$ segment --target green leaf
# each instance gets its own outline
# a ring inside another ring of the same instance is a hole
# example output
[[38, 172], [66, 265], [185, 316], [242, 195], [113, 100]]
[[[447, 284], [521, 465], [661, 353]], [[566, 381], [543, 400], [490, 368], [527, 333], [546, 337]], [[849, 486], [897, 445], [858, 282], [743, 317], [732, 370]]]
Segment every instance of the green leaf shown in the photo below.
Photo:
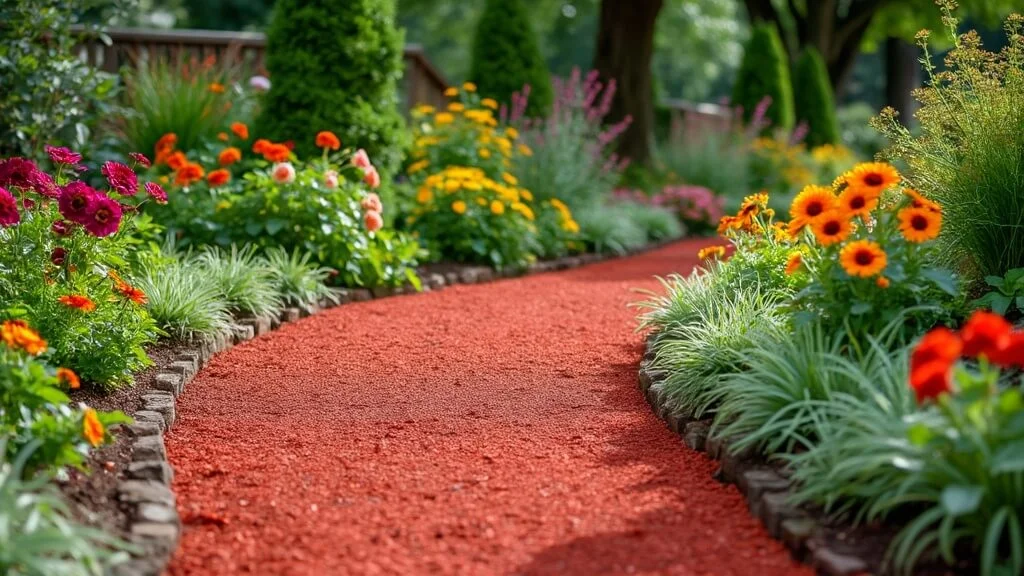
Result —
[[1024, 440], [1018, 440], [1004, 445], [996, 451], [991, 460], [991, 470], [993, 473], [1016, 472], [1024, 471]]
[[916, 446], [924, 446], [935, 436], [928, 426], [921, 422], [917, 422], [908, 428], [907, 435], [910, 442]]
[[1012, 301], [1010, 297], [1004, 295], [998, 292], [990, 292], [972, 302], [974, 308], [987, 308], [1000, 315], [1005, 315]]
[[946, 513], [957, 516], [973, 513], [978, 509], [984, 494], [984, 487], [976, 485], [959, 485], [955, 484], [946, 486], [943, 490], [940, 496], [940, 502]]
[[47, 386], [40, 386], [34, 390], [34, 394], [47, 402], [54, 404], [65, 404], [71, 401], [69, 397], [59, 389]]
[[1002, 288], [1004, 285], [1004, 279], [1000, 277], [991, 275], [985, 277], [985, 282], [990, 286], [996, 288]]
[[943, 269], [924, 269], [921, 273], [924, 277], [931, 281], [941, 290], [954, 297], [958, 295], [957, 283], [955, 278], [950, 271]]
[[286, 221], [279, 219], [273, 218], [266, 221], [265, 227], [269, 235], [274, 235], [281, 230], [287, 225]]
[[872, 304], [863, 302], [859, 302], [850, 307], [850, 314], [857, 316], [865, 314], [872, 310]]

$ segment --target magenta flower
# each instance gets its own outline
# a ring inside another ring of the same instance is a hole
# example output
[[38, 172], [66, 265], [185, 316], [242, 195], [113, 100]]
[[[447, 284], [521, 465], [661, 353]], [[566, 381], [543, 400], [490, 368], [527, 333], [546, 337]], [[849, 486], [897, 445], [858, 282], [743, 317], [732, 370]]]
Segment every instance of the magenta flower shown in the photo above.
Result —
[[145, 168], [150, 168], [151, 164], [150, 160], [143, 154], [136, 152], [132, 152], [128, 154], [132, 160], [141, 166]]
[[17, 207], [17, 201], [9, 191], [0, 186], [0, 226], [12, 226], [17, 224], [20, 220], [20, 214]]
[[122, 216], [122, 209], [120, 204], [103, 194], [97, 194], [95, 198], [95, 206], [90, 216], [86, 221], [82, 223], [86, 230], [95, 236], [100, 237], [104, 237], [109, 236], [117, 232], [119, 227]]
[[73, 231], [75, 224], [72, 222], [65, 220], [56, 220], [51, 226], [51, 231], [56, 235], [60, 237], [65, 237], [70, 236]]
[[50, 259], [52, 263], [56, 266], [61, 266], [65, 263], [66, 259], [67, 253], [66, 249], [62, 247], [55, 247], [51, 253]]
[[62, 189], [58, 202], [60, 213], [68, 220], [85, 225], [91, 218], [98, 199], [99, 194], [91, 187], [80, 181], [75, 181], [68, 184]]
[[146, 193], [159, 204], [167, 204], [167, 195], [165, 190], [158, 184], [154, 182], [146, 182], [145, 187]]
[[136, 173], [128, 166], [119, 162], [107, 161], [102, 165], [101, 172], [106, 178], [112, 189], [122, 196], [134, 196], [138, 191], [138, 183]]
[[71, 150], [65, 147], [56, 147], [47, 145], [44, 148], [51, 160], [56, 164], [62, 164], [76, 166], [82, 159], [82, 155]]
[[60, 194], [60, 189], [49, 174], [41, 170], [37, 170], [30, 176], [31, 184], [31, 188], [41, 195], [51, 198], [58, 198]]
[[34, 162], [25, 158], [19, 157], [13, 157], [6, 160], [0, 161], [0, 186], [24, 189], [33, 189], [35, 175], [38, 169]]

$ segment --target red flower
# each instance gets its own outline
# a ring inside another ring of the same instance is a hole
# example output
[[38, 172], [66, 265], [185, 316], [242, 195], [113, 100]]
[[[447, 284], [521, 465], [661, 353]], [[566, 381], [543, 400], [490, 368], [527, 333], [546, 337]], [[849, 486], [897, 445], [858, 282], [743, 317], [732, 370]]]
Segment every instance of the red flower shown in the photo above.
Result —
[[56, 147], [48, 145], [44, 147], [44, 149], [53, 163], [57, 164], [75, 165], [82, 160], [82, 155], [71, 150], [65, 147]]
[[1017, 331], [1012, 333], [1006, 348], [993, 355], [989, 360], [998, 365], [1005, 367], [1016, 367], [1024, 369], [1024, 332]]
[[207, 181], [210, 187], [217, 187], [226, 184], [231, 178], [230, 172], [224, 169], [217, 169], [209, 173], [207, 177]]
[[151, 164], [150, 160], [143, 154], [137, 152], [129, 153], [129, 157], [135, 162], [139, 165], [145, 168], [150, 168]]
[[316, 136], [315, 141], [316, 147], [325, 148], [336, 150], [340, 148], [340, 141], [334, 133], [329, 131], [321, 131]]
[[258, 154], [263, 154], [270, 145], [271, 147], [272, 142], [266, 139], [257, 139], [253, 145], [252, 151]]
[[16, 199], [9, 191], [0, 186], [0, 226], [12, 226], [18, 224], [20, 220], [20, 214], [18, 210]]
[[89, 218], [82, 223], [86, 230], [97, 237], [104, 237], [109, 236], [117, 232], [119, 227], [122, 216], [122, 207], [117, 202], [102, 194], [97, 194], [95, 202], [95, 206]]
[[963, 350], [963, 344], [959, 336], [945, 327], [941, 327], [932, 330], [922, 338], [913, 351], [911, 358], [911, 369], [915, 370], [931, 363], [940, 362], [948, 366], [958, 360]]
[[979, 311], [973, 314], [961, 330], [961, 336], [963, 340], [963, 355], [970, 357], [986, 356], [990, 361], [1004, 351], [1009, 346], [1012, 327], [1008, 321], [1000, 315], [989, 312]]
[[265, 159], [270, 162], [275, 162], [275, 163], [287, 161], [289, 159], [291, 151], [285, 144], [270, 144], [263, 149], [263, 154]]
[[83, 225], [89, 220], [97, 201], [98, 194], [93, 188], [80, 181], [73, 181], [62, 188], [58, 202], [60, 212], [66, 219]]
[[152, 198], [159, 204], [167, 204], [167, 195], [165, 190], [158, 184], [154, 182], [147, 182], [144, 187], [148, 195]]
[[61, 367], [56, 370], [56, 377], [59, 383], [67, 385], [69, 389], [76, 389], [80, 388], [80, 380], [76, 373], [69, 369]]
[[73, 231], [74, 223], [64, 220], [56, 220], [51, 226], [51, 231], [56, 235], [60, 237], [65, 237], [70, 236]]
[[119, 162], [107, 161], [102, 165], [101, 172], [106, 178], [111, 188], [119, 194], [123, 196], [134, 196], [138, 191], [138, 183], [136, 173], [128, 166]]
[[241, 122], [233, 122], [230, 126], [230, 130], [239, 138], [246, 141], [249, 137], [249, 130], [247, 125]]
[[30, 160], [20, 157], [14, 157], [0, 161], [0, 186], [11, 188], [30, 189], [34, 189], [35, 179], [35, 175], [38, 171], [36, 164]]
[[931, 362], [911, 371], [910, 384], [915, 393], [918, 403], [922, 403], [926, 400], [936, 398], [943, 393], [951, 392], [950, 366], [942, 362]]
[[95, 303], [91, 299], [84, 295], [74, 294], [58, 297], [58, 302], [72, 308], [74, 308], [86, 313], [94, 311], [96, 307]]
[[51, 262], [56, 266], [61, 266], [65, 263], [67, 255], [66, 249], [62, 247], [57, 247], [52, 250], [50, 258]]

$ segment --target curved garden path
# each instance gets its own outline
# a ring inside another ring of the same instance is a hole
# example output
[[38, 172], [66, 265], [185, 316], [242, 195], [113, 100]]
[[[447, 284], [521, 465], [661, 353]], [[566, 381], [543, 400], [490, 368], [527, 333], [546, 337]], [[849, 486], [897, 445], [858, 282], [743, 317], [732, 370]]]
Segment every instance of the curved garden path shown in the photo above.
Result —
[[217, 356], [198, 376], [178, 404], [179, 422], [167, 440], [185, 532], [170, 570], [173, 575], [524, 574], [581, 575], [611, 574], [754, 575], [806, 574], [748, 513], [740, 493], [711, 479], [714, 463], [687, 448], [650, 411], [636, 385], [637, 364], [642, 352], [641, 337], [633, 332], [634, 314], [625, 304], [638, 298], [630, 288], [656, 286], [651, 275], [691, 269], [702, 241], [686, 241], [647, 254], [568, 271], [343, 306], [298, 322]]

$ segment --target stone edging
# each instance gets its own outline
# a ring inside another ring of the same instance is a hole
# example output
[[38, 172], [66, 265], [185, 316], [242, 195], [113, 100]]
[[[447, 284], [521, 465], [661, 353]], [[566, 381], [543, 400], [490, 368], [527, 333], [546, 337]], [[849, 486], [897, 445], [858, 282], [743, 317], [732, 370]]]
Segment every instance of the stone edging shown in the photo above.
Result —
[[666, 406], [665, 399], [654, 386], [669, 376], [665, 371], [653, 369], [655, 333], [647, 337], [644, 356], [640, 363], [638, 378], [639, 387], [655, 414], [692, 449], [703, 452], [721, 464], [714, 478], [735, 484], [746, 500], [752, 515], [759, 518], [772, 537], [783, 542], [797, 559], [811, 566], [820, 574], [828, 576], [848, 576], [867, 573], [871, 570], [870, 562], [854, 554], [850, 554], [838, 549], [822, 528], [824, 519], [815, 513], [789, 503], [790, 482], [784, 469], [757, 461], [752, 450], [737, 452], [729, 450], [729, 442], [719, 437], [709, 436], [712, 419], [697, 420], [676, 414]]
[[[157, 576], [162, 574], [178, 544], [182, 526], [171, 485], [173, 470], [167, 458], [163, 434], [174, 425], [176, 418], [176, 399], [212, 357], [236, 345], [325, 309], [349, 303], [416, 292], [410, 285], [398, 288], [340, 289], [336, 301], [324, 300], [313, 311], [287, 307], [277, 317], [240, 319], [230, 330], [204, 342], [180, 349], [169, 364], [158, 366], [153, 386], [141, 395], [143, 407], [132, 415], [135, 422], [127, 427], [132, 445], [132, 457], [127, 472], [127, 479], [120, 482], [117, 489], [119, 501], [133, 506], [129, 519], [130, 538], [141, 552], [113, 570], [116, 576]], [[621, 256], [585, 254], [536, 263], [525, 270], [497, 271], [488, 267], [466, 266], [444, 274], [430, 273], [423, 276], [423, 292], [439, 290], [447, 286], [482, 283], [500, 279], [568, 269], [619, 257], [627, 257], [657, 249], [682, 239], [674, 239], [627, 252]]]

